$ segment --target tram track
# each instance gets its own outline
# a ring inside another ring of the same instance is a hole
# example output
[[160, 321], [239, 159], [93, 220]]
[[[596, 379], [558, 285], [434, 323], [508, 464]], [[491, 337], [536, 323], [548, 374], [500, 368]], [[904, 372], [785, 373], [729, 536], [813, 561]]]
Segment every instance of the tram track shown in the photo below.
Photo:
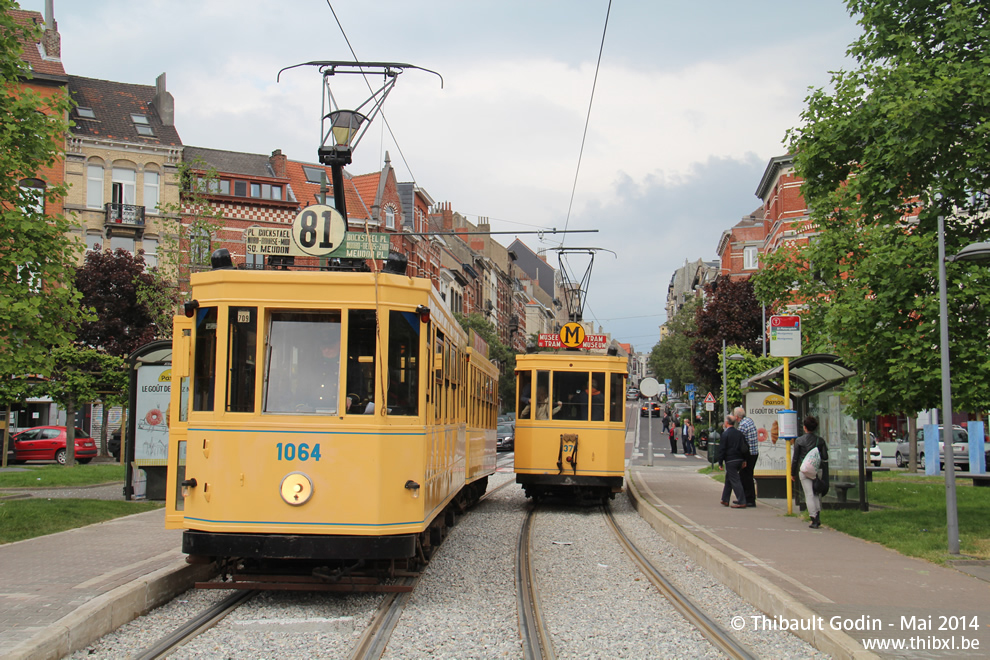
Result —
[[525, 660], [553, 660], [555, 656], [552, 641], [543, 619], [538, 590], [538, 585], [534, 577], [530, 553], [530, 544], [532, 525], [537, 508], [534, 503], [530, 508], [521, 528], [517, 548], [515, 573], [517, 589], [517, 606], [519, 618], [519, 626]]
[[738, 642], [725, 630], [710, 618], [656, 568], [618, 524], [609, 504], [602, 504], [600, 508], [607, 525], [628, 556], [640, 570], [663, 595], [672, 606], [711, 643], [730, 658], [737, 660], [755, 660], [756, 656]]
[[237, 591], [207, 608], [168, 635], [162, 638], [154, 644], [135, 656], [135, 660], [158, 660], [166, 657], [172, 651], [213, 627], [229, 614], [255, 596], [260, 592], [256, 590]]

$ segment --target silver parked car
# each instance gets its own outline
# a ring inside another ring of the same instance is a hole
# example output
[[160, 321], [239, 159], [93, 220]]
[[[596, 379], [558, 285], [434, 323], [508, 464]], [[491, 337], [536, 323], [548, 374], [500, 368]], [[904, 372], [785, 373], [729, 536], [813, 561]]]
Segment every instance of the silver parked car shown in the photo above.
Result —
[[[955, 465], [968, 469], [969, 465], [968, 432], [960, 426], [954, 424], [952, 450]], [[895, 462], [898, 467], [907, 467], [910, 449], [908, 440], [900, 440], [897, 445], [895, 456]], [[917, 440], [918, 464], [923, 470], [926, 466], [926, 461], [924, 445], [924, 434], [923, 429], [917, 429]], [[945, 451], [942, 440], [943, 426], [938, 424], [940, 460], [940, 467], [944, 467], [945, 461]]]

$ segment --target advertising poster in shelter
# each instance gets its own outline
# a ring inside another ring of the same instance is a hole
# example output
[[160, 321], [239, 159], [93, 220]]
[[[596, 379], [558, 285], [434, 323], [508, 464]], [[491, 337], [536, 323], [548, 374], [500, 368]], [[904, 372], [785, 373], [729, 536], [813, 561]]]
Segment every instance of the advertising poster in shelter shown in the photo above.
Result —
[[778, 437], [778, 425], [777, 414], [780, 410], [794, 409], [784, 405], [784, 396], [770, 392], [749, 392], [746, 396], [745, 408], [748, 416], [752, 418], [757, 428], [759, 444], [759, 456], [754, 473], [757, 476], [786, 476], [786, 442]]
[[165, 466], [167, 462], [168, 438], [168, 412], [171, 388], [171, 367], [160, 365], [142, 365], [137, 372], [137, 392], [135, 413], [135, 443], [134, 448], [135, 464], [140, 467], [145, 466]]

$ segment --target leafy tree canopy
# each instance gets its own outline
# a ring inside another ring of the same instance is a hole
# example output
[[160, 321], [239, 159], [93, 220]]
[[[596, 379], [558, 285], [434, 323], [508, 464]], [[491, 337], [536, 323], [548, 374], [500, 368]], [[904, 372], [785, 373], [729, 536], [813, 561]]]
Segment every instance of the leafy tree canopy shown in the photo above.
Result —
[[696, 310], [695, 329], [690, 335], [694, 340], [691, 352], [691, 363], [699, 385], [709, 391], [720, 391], [722, 378], [721, 359], [724, 341], [744, 348], [751, 353], [762, 352], [763, 315], [762, 307], [755, 297], [752, 284], [748, 279], [739, 281], [723, 280], [705, 286], [705, 302]]
[[497, 330], [494, 325], [480, 314], [474, 313], [467, 315], [455, 312], [454, 315], [456, 319], [465, 330], [473, 330], [489, 345], [489, 359], [498, 363], [500, 369], [499, 386], [499, 395], [504, 406], [508, 409], [514, 408], [515, 394], [515, 353], [499, 340]]
[[[791, 131], [788, 139], [816, 235], [808, 246], [779, 251], [764, 260], [764, 269], [755, 278], [761, 301], [802, 306], [803, 330], [811, 349], [835, 351], [857, 374], [846, 386], [847, 401], [860, 416], [940, 407], [940, 394], [937, 222], [944, 216], [946, 253], [953, 254], [971, 242], [990, 238], [986, 191], [990, 191], [990, 44], [990, 5], [982, 1], [847, 0], [850, 11], [858, 16], [865, 33], [849, 47], [858, 68], [832, 74], [831, 90], [813, 89], [802, 116], [805, 124]], [[984, 385], [988, 366], [986, 326], [990, 323], [990, 274], [984, 265], [947, 263], [953, 395], [959, 409], [980, 410], [990, 405], [990, 391]]]
[[666, 324], [667, 334], [652, 350], [648, 360], [651, 370], [662, 384], [667, 379], [671, 380], [671, 388], [676, 392], [682, 392], [685, 384], [695, 382], [695, 374], [691, 362], [693, 338], [692, 334], [695, 329], [695, 314], [700, 305], [700, 299], [691, 299]]
[[123, 249], [112, 251], [95, 250], [87, 252], [85, 263], [76, 271], [76, 287], [83, 295], [82, 303], [94, 311], [95, 319], [80, 324], [78, 341], [116, 356], [127, 356], [137, 348], [159, 337], [160, 332], [152, 312], [139, 296], [140, 289], [157, 291], [159, 296], [171, 298], [171, 309], [176, 309], [174, 290], [145, 270], [143, 255], [135, 256]]
[[60, 169], [67, 128], [65, 117], [70, 105], [66, 94], [60, 92], [46, 98], [21, 84], [32, 75], [22, 58], [21, 42], [34, 43], [40, 34], [38, 26], [20, 26], [8, 13], [18, 5], [8, 0], [0, 0], [0, 380], [43, 372], [50, 361], [50, 346], [71, 340], [74, 322], [78, 314], [78, 293], [71, 285], [78, 245], [69, 237], [74, 225], [62, 215], [46, 214], [45, 210], [65, 196], [65, 186], [45, 179], [44, 172]]

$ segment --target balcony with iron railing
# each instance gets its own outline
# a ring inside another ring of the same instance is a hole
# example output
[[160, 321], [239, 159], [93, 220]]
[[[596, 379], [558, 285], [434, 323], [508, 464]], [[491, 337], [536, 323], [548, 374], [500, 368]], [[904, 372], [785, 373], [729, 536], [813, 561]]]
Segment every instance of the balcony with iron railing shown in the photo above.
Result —
[[116, 225], [128, 227], [143, 228], [145, 225], [145, 207], [131, 204], [113, 203], [105, 203], [105, 225]]

